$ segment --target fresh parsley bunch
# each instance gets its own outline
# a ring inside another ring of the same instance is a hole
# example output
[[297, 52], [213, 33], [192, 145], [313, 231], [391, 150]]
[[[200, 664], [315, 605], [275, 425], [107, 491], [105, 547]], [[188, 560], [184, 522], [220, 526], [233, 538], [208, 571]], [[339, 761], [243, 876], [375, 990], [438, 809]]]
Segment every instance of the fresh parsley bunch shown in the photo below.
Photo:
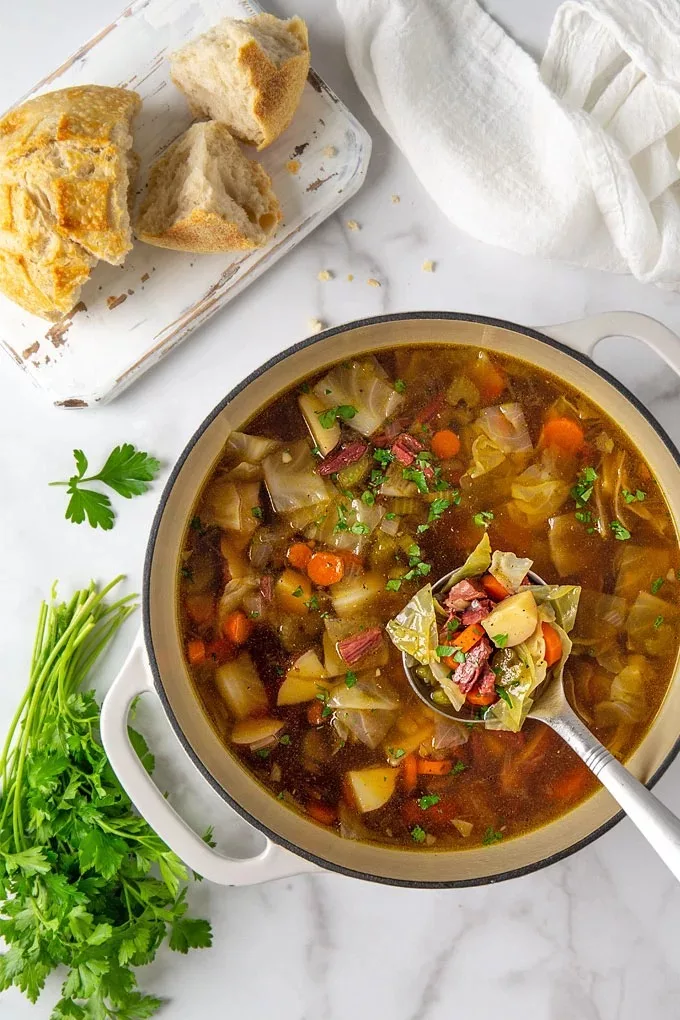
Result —
[[[61, 965], [68, 970], [51, 1020], [143, 1020], [156, 1012], [162, 1001], [139, 991], [133, 968], [151, 962], [168, 934], [170, 948], [180, 952], [212, 945], [209, 922], [186, 917], [186, 868], [134, 810], [118, 781], [98, 740], [99, 709], [92, 691], [82, 690], [91, 668], [119, 626], [134, 609], [129, 595], [108, 606], [103, 600], [119, 578], [99, 592], [92, 584], [65, 604], [41, 606], [28, 686], [14, 718], [0, 759], [0, 933], [9, 948], [0, 958], [0, 991], [15, 985], [35, 1002], [50, 972]], [[155, 763], [142, 735], [130, 730], [131, 739], [149, 773]]]
[[66, 486], [70, 497], [64, 517], [79, 525], [87, 518], [90, 527], [110, 530], [113, 526], [115, 517], [109, 496], [95, 489], [82, 487], [87, 482], [101, 482], [125, 498], [141, 495], [149, 488], [148, 483], [156, 477], [160, 469], [160, 461], [145, 452], [137, 450], [132, 444], [126, 443], [113, 449], [100, 471], [96, 474], [85, 477], [88, 466], [88, 460], [83, 451], [78, 449], [73, 451], [77, 473], [65, 481], [51, 482], [53, 486]]

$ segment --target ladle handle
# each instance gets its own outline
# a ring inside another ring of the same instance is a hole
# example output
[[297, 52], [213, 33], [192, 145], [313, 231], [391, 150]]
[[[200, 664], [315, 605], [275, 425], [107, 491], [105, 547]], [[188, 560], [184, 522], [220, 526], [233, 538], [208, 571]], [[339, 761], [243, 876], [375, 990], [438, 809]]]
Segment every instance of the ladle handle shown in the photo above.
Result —
[[680, 881], [680, 820], [619, 762], [593, 735], [581, 722], [572, 710], [568, 708], [560, 712], [559, 716], [544, 719], [573, 749], [614, 798], [671, 871]]

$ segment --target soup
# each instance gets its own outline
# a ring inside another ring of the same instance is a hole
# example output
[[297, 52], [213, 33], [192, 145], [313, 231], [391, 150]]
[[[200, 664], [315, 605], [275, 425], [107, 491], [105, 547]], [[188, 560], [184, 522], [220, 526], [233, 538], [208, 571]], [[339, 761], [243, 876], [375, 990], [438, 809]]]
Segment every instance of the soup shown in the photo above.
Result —
[[[424, 705], [407, 683], [392, 624], [418, 594], [484, 544], [527, 561], [546, 582], [579, 594], [570, 655], [563, 663], [565, 688], [575, 711], [616, 756], [624, 760], [643, 737], [665, 694], [677, 656], [679, 550], [675, 530], [661, 493], [641, 453], [601, 410], [561, 381], [523, 361], [471, 348], [418, 345], [338, 363], [279, 396], [231, 437], [199, 496], [185, 537], [179, 581], [179, 609], [188, 666], [196, 691], [226, 749], [281, 802], [344, 837], [424, 851], [466, 849], [516, 837], [569, 811], [598, 786], [588, 770], [547, 726], [506, 710], [520, 688], [505, 689], [498, 659], [508, 633], [494, 632], [491, 664], [499, 682], [458, 683], [459, 660], [471, 655], [440, 631], [443, 684], [432, 686], [432, 703], [462, 701], [461, 718], [447, 718]], [[489, 585], [486, 614], [511, 591], [494, 589], [484, 572], [474, 584]], [[448, 611], [460, 625], [466, 609], [449, 606]], [[549, 653], [555, 663], [566, 644]]]

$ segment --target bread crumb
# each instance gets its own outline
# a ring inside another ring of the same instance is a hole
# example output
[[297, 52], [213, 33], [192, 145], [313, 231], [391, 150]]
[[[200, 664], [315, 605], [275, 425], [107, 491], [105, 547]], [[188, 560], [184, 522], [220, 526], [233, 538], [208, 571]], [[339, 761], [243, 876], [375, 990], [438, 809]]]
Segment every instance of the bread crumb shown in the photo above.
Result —
[[348, 220], [346, 223], [347, 228], [352, 231], [357, 231], [361, 229], [357, 221], [353, 220]]
[[325, 269], [318, 272], [317, 277], [318, 280], [324, 282], [328, 281], [332, 279], [332, 274], [329, 270]]
[[425, 260], [422, 265], [422, 271], [431, 273], [434, 272], [435, 267], [435, 263], [431, 260]]
[[295, 159], [291, 159], [286, 164], [286, 168], [290, 174], [295, 175], [299, 173], [301, 166], [300, 160]]
[[381, 282], [374, 278], [369, 278], [367, 281], [368, 285], [377, 288], [381, 286]]
[[291, 463], [293, 458], [289, 451], [286, 450], [282, 453], [281, 458], [282, 462], [286, 464]]
[[348, 282], [352, 282], [354, 278], [354, 275], [351, 273], [350, 272], [347, 276], [347, 278]]
[[391, 195], [391, 200], [393, 204], [398, 204], [400, 201], [400, 196], [396, 194]]
[[323, 151], [323, 155], [329, 158], [331, 158], [337, 155], [337, 151], [336, 147], [330, 145], [325, 147]]
[[318, 333], [324, 329], [324, 325], [322, 321], [316, 318], [310, 318], [308, 321], [308, 326], [311, 333]]

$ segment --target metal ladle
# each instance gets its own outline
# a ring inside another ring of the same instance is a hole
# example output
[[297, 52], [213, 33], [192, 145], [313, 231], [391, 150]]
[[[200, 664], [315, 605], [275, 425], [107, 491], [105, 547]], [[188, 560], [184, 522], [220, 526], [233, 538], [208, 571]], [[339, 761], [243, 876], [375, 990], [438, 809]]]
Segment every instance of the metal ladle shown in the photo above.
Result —
[[[554, 679], [544, 685], [527, 716], [549, 726], [571, 747], [614, 798], [630, 819], [676, 877], [680, 880], [680, 820], [620, 763], [596, 738], [581, 721], [568, 703], [562, 683]], [[416, 661], [406, 653], [402, 654], [405, 673], [414, 692], [432, 710], [450, 719], [462, 719], [452, 706], [442, 706], [431, 700], [432, 686], [415, 673]], [[444, 587], [454, 571], [450, 571], [432, 586], [435, 596]], [[546, 584], [536, 573], [529, 572], [532, 584]]]

